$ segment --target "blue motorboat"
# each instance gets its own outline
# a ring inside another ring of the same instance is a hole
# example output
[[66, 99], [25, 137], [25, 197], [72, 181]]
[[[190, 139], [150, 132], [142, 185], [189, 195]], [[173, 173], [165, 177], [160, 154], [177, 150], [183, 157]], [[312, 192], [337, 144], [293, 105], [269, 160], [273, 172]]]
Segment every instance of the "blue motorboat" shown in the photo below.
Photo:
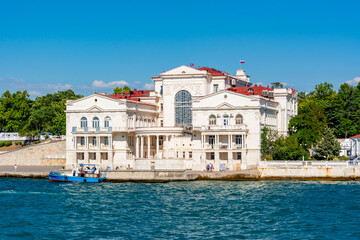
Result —
[[101, 175], [99, 166], [98, 166], [94, 164], [80, 164], [80, 166], [72, 170], [71, 174], [69, 174], [59, 171], [51, 171], [49, 174], [49, 180], [52, 182], [83, 182], [96, 183], [100, 183], [106, 181], [106, 176], [107, 170], [103, 171]]

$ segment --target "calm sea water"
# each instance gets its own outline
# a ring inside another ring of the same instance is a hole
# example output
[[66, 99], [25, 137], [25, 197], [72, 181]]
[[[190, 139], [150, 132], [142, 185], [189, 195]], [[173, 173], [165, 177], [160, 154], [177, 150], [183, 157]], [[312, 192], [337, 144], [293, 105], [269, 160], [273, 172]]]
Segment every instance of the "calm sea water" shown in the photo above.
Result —
[[0, 179], [0, 239], [121, 239], [277, 239], [360, 239], [360, 182], [300, 182], [292, 181], [228, 182], [212, 181], [178, 182], [156, 184], [134, 183], [113, 183], [93, 184], [71, 183], [51, 183], [47, 180], [19, 179]]

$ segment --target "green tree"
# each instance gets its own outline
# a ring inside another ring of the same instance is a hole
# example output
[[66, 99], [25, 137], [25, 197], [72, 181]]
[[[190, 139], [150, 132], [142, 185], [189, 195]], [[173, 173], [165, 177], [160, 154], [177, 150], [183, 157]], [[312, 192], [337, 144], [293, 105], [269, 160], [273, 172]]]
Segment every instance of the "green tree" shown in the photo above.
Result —
[[294, 136], [287, 136], [289, 137], [280, 136], [274, 143], [274, 147], [273, 151], [272, 158], [278, 160], [301, 160], [303, 155], [303, 149], [302, 149]]
[[271, 86], [272, 89], [277, 88], [284, 88], [284, 85], [282, 83], [278, 82], [273, 82], [272, 81]]
[[77, 95], [71, 90], [67, 90], [65, 91], [59, 91], [56, 93], [50, 94], [44, 95], [46, 96], [37, 97], [31, 109], [31, 114], [25, 127], [24, 132], [30, 132], [35, 130], [38, 132], [49, 131], [55, 134], [66, 134], [66, 117], [65, 113], [66, 105], [65, 106], [66, 100], [72, 99], [70, 100], [81, 98], [83, 95]]
[[324, 111], [321, 104], [313, 99], [308, 99], [299, 105], [298, 111], [298, 115], [292, 118], [289, 123], [289, 130], [290, 134], [294, 136], [300, 144], [310, 147], [317, 143], [321, 138], [321, 134], [324, 129], [327, 125], [326, 124], [326, 119]]
[[262, 159], [272, 159], [272, 151], [274, 147], [274, 143], [277, 137], [277, 132], [274, 132], [265, 126], [262, 131], [261, 136], [261, 151]]
[[124, 87], [118, 87], [118, 86], [114, 88], [114, 90], [113, 94], [124, 93], [122, 92], [127, 92], [131, 91], [131, 88], [126, 85], [122, 86]]
[[324, 159], [324, 157], [327, 161], [330, 155], [338, 156], [340, 151], [340, 144], [337, 140], [333, 133], [333, 132], [330, 128], [326, 127], [322, 135], [322, 138], [316, 148], [316, 153], [315, 157], [318, 159]]
[[30, 115], [30, 110], [32, 102], [27, 91], [18, 91], [12, 94], [11, 94], [9, 90], [3, 93], [0, 99], [0, 130], [8, 132], [17, 132], [21, 130], [24, 126], [26, 122]]

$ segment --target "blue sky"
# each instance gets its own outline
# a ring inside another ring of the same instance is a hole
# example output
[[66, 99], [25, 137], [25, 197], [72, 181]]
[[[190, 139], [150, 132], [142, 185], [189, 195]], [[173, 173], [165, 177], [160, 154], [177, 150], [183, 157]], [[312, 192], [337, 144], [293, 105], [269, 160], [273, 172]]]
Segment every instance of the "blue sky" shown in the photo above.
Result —
[[28, 90], [32, 97], [70, 88], [76, 92], [86, 95], [95, 91], [110, 93], [115, 84], [127, 83], [133, 88], [141, 89], [150, 87], [152, 76], [181, 65], [189, 65], [214, 67], [234, 75], [241, 58], [247, 62], [242, 66], [250, 76], [252, 82], [266, 84], [276, 81], [283, 82], [300, 91], [311, 91], [316, 84], [326, 81], [332, 83], [337, 89], [340, 84], [349, 81], [355, 83], [360, 80], [360, 34], [359, 1], [189, 1], [55, 1], [34, 1], [0, 0], [0, 92], [7, 90]]

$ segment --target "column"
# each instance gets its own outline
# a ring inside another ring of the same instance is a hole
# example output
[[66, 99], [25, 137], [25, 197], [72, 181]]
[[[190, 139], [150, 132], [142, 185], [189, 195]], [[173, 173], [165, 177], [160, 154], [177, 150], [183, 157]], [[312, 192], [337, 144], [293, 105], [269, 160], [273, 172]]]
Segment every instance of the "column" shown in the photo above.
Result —
[[[169, 153], [168, 148], [169, 150], [169, 139], [167, 134], [166, 136], [166, 146], [164, 143], [163, 146], [164, 147], [162, 148], [165, 148], [165, 158], [167, 159], [169, 154], [167, 153]], [[163, 149], [163, 151], [164, 153], [164, 149]]]
[[184, 159], [183, 156], [183, 139], [184, 138], [180, 137], [180, 154], [179, 152], [180, 156], [179, 157], [183, 159]]
[[86, 149], [89, 149], [89, 137], [87, 136], [86, 135], [85, 140]]
[[151, 156], [150, 151], [150, 135], [148, 135], [147, 138], [147, 150], [148, 148], [147, 153], [147, 157], [150, 158], [150, 154]]
[[156, 158], [159, 159], [159, 135], [156, 135]]
[[233, 171], [234, 167], [233, 164], [234, 166], [233, 161], [233, 155], [232, 151], [229, 151], [228, 154], [228, 167], [230, 171]]
[[174, 152], [173, 157], [175, 160], [176, 156], [176, 138], [174, 134], [172, 137], [174, 140], [174, 144], [173, 142], [174, 148]]
[[143, 142], [144, 138], [145, 137], [141, 136], [141, 140], [140, 144], [141, 150], [140, 154], [140, 158], [141, 158], [145, 157], [143, 155], [144, 152], [143, 150], [144, 144], [144, 140]]
[[96, 138], [96, 142], [97, 144], [96, 149], [100, 149], [100, 144], [101, 146], [100, 141], [100, 136], [97, 136]]
[[136, 157], [138, 160], [139, 156], [139, 137], [137, 136], [135, 136], [136, 144]]
[[231, 136], [229, 133], [228, 138], [228, 149], [231, 149]]

